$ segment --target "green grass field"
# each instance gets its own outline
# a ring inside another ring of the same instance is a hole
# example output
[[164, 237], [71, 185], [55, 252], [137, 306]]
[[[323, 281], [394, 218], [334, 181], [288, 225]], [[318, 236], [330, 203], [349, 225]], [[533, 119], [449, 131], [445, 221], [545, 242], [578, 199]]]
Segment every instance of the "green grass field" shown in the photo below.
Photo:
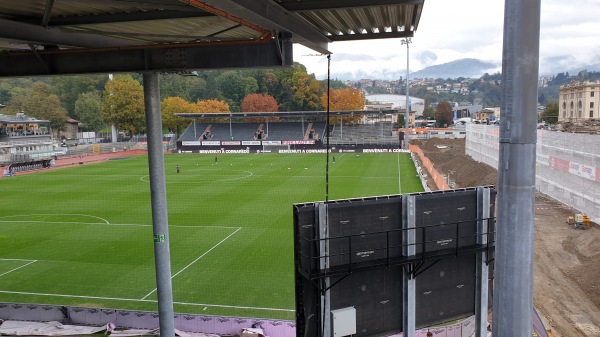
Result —
[[[165, 156], [173, 289], [176, 312], [253, 317], [294, 319], [293, 203], [325, 200], [325, 154], [292, 155], [270, 154], [220, 155], [216, 164], [214, 155], [174, 155]], [[0, 214], [0, 302], [37, 303], [157, 311], [147, 156], [139, 156], [0, 180], [3, 204]], [[423, 191], [409, 154], [336, 154], [336, 163], [330, 163], [329, 200], [335, 199], [416, 192]], [[181, 174], [174, 172], [177, 164], [181, 166]]]

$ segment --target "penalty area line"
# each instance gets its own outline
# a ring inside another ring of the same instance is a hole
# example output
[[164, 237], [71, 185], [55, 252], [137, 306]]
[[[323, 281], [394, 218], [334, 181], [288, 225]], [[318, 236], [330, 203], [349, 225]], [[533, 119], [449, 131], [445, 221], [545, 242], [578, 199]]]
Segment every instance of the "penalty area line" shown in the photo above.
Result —
[[27, 266], [38, 261], [39, 260], [29, 260], [30, 262], [18, 267], [1, 274], [0, 273], [0, 277], [1, 277], [17, 270]]
[[[0, 223], [15, 223], [48, 224], [53, 224], [76, 225], [87, 225], [110, 226], [118, 226], [141, 227], [152, 227], [152, 224], [137, 224], [115, 223], [99, 223], [77, 222], [66, 222], [46, 221], [34, 220], [30, 221], [26, 220], [4, 220], [0, 219]], [[237, 229], [241, 227], [229, 226], [197, 226], [169, 225], [169, 228], [188, 228], [192, 229], [197, 228], [214, 228], [233, 229]]]
[[[54, 294], [42, 293], [26, 292], [6, 291], [0, 290], [0, 293], [8, 294], [25, 295], [42, 296], [51, 297], [74, 298], [88, 299], [103, 300], [120, 301], [139, 302], [144, 302], [157, 303], [157, 300], [151, 300], [127, 298], [104, 297], [98, 296], [67, 295], [65, 294]], [[243, 306], [227, 305], [213, 304], [195, 303], [185, 302], [178, 302], [174, 301], [173, 303], [178, 305], [201, 306], [207, 307], [226, 308], [238, 309], [253, 310], [273, 311], [290, 312], [296, 312], [292, 309], [272, 308], [259, 307]]]
[[[200, 256], [194, 260], [186, 266], [173, 275], [172, 274], [171, 279], [175, 278], [177, 276], [195, 263], [209, 253], [214, 249], [224, 242], [239, 231], [242, 227], [238, 227], [235, 231], [216, 244]], [[146, 300], [145, 299], [156, 291], [157, 291], [157, 287], [150, 292], [142, 298], [142, 300]]]

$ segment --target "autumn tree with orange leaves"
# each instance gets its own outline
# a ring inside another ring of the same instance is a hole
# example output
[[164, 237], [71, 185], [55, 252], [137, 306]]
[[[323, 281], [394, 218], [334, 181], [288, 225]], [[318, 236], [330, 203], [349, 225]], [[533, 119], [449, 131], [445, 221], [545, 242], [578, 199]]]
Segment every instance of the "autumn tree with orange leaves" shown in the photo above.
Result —
[[192, 112], [191, 104], [184, 99], [179, 97], [169, 97], [164, 99], [161, 103], [161, 107], [162, 123], [164, 127], [173, 132], [177, 131], [186, 127], [190, 122], [190, 120], [182, 117], [175, 116], [175, 114], [180, 113], [188, 113]]
[[278, 112], [278, 104], [274, 97], [270, 95], [266, 95], [255, 93], [254, 94], [250, 94], [245, 97], [241, 105], [241, 112]]
[[[212, 99], [206, 100], [198, 100], [195, 104], [191, 104], [192, 112], [197, 113], [217, 113], [230, 112], [230, 108], [228, 103], [220, 100]], [[230, 120], [227, 118], [220, 118], [216, 119], [211, 119], [212, 122], [227, 122]]]
[[230, 112], [230, 108], [228, 103], [220, 100], [212, 99], [206, 100], [200, 100], [196, 102], [196, 103], [192, 105], [192, 112], [201, 113], [211, 113], [226, 112]]
[[[329, 89], [330, 96], [329, 98], [330, 104], [329, 111], [363, 110], [365, 102], [365, 95], [357, 88], [346, 88], [342, 89]], [[346, 116], [342, 118], [345, 123], [357, 123], [362, 118], [361, 114], [356, 116]], [[323, 107], [327, 108], [327, 93], [322, 95], [321, 102]], [[340, 120], [340, 117], [330, 117], [330, 124]]]

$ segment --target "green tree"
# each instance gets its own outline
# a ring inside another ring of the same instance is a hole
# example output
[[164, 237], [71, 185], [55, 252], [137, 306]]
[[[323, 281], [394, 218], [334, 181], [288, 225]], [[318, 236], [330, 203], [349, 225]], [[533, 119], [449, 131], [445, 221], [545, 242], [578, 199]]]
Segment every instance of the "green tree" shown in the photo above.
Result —
[[239, 72], [231, 70], [232, 71], [227, 71], [220, 75], [216, 78], [216, 82], [219, 88], [221, 93], [228, 103], [232, 111], [239, 111], [240, 104], [243, 98], [245, 97], [246, 83], [245, 79], [240, 76]]
[[77, 119], [84, 124], [83, 129], [86, 131], [99, 131], [107, 124], [102, 117], [102, 113], [101, 109], [102, 105], [102, 100], [100, 96], [97, 92], [94, 91], [80, 94], [78, 99], [75, 103], [74, 111], [76, 120]]
[[23, 111], [26, 115], [43, 120], [49, 120], [51, 123], [51, 128], [57, 132], [66, 130], [66, 122], [68, 119], [67, 111], [62, 105], [58, 96], [51, 93], [48, 85], [42, 82], [34, 82], [30, 89], [24, 89], [15, 91], [6, 109], [14, 113]]
[[435, 119], [435, 112], [433, 108], [429, 106], [424, 107], [423, 116], [427, 117], [429, 119]]
[[559, 110], [559, 104], [557, 100], [553, 100], [553, 101], [548, 102], [545, 109], [541, 114], [541, 120], [548, 124], [555, 124], [558, 122]]
[[447, 101], [443, 101], [438, 103], [436, 110], [435, 118], [438, 125], [444, 127], [453, 123], [453, 110], [451, 105]]
[[262, 78], [262, 82], [260, 84], [260, 91], [265, 94], [275, 95], [277, 94], [280, 83], [279, 79], [274, 71], [268, 70], [266, 70]]
[[405, 128], [405, 114], [403, 113], [399, 114], [398, 113], [397, 126], [399, 128]]
[[161, 100], [170, 97], [180, 97], [189, 102], [200, 99], [206, 89], [206, 81], [198, 76], [183, 76], [179, 74], [161, 74], [160, 79], [160, 88]]
[[56, 76], [50, 78], [50, 86], [51, 92], [57, 95], [60, 99], [64, 107], [67, 109], [67, 113], [77, 119], [75, 112], [75, 105], [81, 94], [88, 92], [100, 92], [108, 80], [108, 76], [104, 75], [82, 75], [80, 76]]
[[104, 119], [108, 122], [113, 123], [118, 129], [127, 131], [132, 135], [145, 133], [146, 129], [145, 122], [145, 115], [143, 91], [143, 86], [130, 75], [116, 75], [112, 81], [108, 81], [105, 87], [102, 106], [102, 114]]
[[245, 88], [245, 95], [247, 96], [251, 94], [257, 93], [259, 88], [258, 83], [256, 79], [252, 77], [246, 77], [245, 80], [246, 83]]

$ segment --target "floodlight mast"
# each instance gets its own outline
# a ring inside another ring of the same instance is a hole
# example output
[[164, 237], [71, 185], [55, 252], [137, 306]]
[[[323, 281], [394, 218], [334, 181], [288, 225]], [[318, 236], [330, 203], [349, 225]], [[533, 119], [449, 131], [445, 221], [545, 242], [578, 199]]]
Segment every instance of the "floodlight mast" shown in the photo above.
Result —
[[406, 110], [405, 126], [404, 141], [404, 149], [409, 149], [409, 125], [410, 107], [409, 84], [409, 44], [412, 43], [411, 38], [405, 38], [401, 40], [401, 45], [406, 44], [407, 65], [406, 70], [406, 100], [405, 104]]

